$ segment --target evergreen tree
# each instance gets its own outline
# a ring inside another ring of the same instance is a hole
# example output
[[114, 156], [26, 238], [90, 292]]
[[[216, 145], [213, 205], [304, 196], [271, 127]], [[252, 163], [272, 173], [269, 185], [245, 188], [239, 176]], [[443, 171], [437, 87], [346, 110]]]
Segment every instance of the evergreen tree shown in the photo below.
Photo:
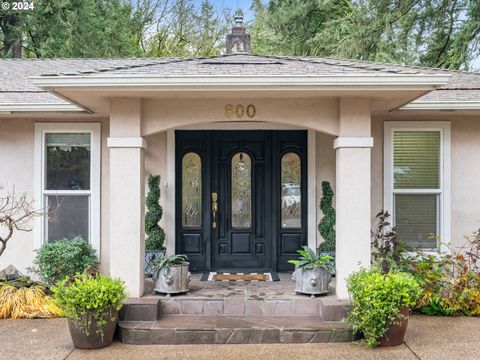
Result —
[[158, 225], [163, 215], [163, 208], [159, 205], [160, 195], [160, 176], [149, 175], [148, 182], [149, 191], [146, 200], [147, 212], [145, 215], [145, 232], [147, 236], [145, 244], [145, 251], [152, 251], [165, 250], [164, 246], [165, 234], [163, 229]]
[[320, 204], [320, 208], [322, 211], [324, 216], [318, 225], [318, 229], [320, 233], [324, 240], [324, 242], [320, 244], [319, 249], [320, 252], [334, 252], [336, 247], [336, 235], [335, 231], [336, 215], [335, 209], [333, 207], [333, 198], [334, 194], [330, 184], [328, 181], [321, 181], [323, 195]]

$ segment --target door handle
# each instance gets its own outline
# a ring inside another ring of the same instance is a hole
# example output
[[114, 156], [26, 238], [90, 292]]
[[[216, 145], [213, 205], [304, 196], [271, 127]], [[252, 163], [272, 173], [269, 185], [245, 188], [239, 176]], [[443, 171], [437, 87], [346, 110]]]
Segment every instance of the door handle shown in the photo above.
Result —
[[218, 207], [217, 206], [218, 195], [216, 192], [212, 192], [211, 196], [212, 200], [212, 205], [211, 203], [212, 211], [212, 228], [215, 229], [216, 229], [217, 226], [216, 217]]

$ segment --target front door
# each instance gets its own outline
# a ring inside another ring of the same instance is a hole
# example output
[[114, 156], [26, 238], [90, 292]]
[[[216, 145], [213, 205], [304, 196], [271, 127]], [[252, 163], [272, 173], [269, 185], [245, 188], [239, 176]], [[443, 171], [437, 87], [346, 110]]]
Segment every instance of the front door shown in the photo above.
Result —
[[176, 210], [176, 252], [188, 255], [192, 270], [207, 270], [249, 272], [286, 270], [291, 267], [286, 261], [295, 256], [296, 250], [306, 242], [306, 149], [306, 133], [302, 131], [176, 131], [176, 177]]

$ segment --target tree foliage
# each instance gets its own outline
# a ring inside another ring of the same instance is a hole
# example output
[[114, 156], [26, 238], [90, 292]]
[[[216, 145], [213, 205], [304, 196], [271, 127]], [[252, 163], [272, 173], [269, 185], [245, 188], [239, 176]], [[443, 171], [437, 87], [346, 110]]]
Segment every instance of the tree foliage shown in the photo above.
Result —
[[[275, 53], [289, 55], [304, 55], [327, 56], [387, 62], [402, 63], [454, 69], [469, 69], [480, 52], [480, 2], [476, 0], [355, 0], [270, 0], [267, 6], [262, 7], [254, 3], [254, 9], [261, 22], [255, 23], [252, 29], [255, 39], [259, 33], [263, 38], [261, 43], [256, 43], [255, 50], [260, 53], [271, 53], [273, 48]], [[270, 34], [270, 39], [264, 38]]]

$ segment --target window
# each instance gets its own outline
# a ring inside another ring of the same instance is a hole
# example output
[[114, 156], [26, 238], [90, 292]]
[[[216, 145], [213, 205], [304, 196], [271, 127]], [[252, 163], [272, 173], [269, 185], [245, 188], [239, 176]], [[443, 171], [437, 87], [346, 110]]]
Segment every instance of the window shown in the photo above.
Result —
[[450, 241], [450, 196], [449, 192], [450, 184], [450, 122], [385, 122], [385, 154], [384, 195], [385, 207], [392, 215], [392, 220], [397, 232], [398, 238], [410, 246], [433, 250], [438, 250], [441, 244]]
[[53, 215], [41, 220], [38, 246], [45, 242], [52, 242], [65, 238], [80, 236], [99, 251], [100, 224], [99, 220], [100, 212], [100, 125], [96, 124], [54, 123], [56, 124], [38, 123], [36, 127], [36, 177], [38, 189], [36, 198], [40, 199], [41, 207], [53, 211]]
[[201, 227], [201, 219], [202, 215], [201, 210], [202, 203], [201, 198], [201, 191], [202, 187], [201, 176], [201, 159], [198, 154], [192, 152], [185, 154], [182, 160], [182, 225], [185, 227]]
[[282, 156], [281, 165], [281, 211], [282, 221], [281, 219], [282, 228], [300, 228], [301, 226], [301, 161], [299, 156], [295, 153], [288, 153]]
[[251, 171], [251, 159], [249, 155], [244, 153], [238, 153], [233, 156], [231, 163], [231, 185], [232, 227], [235, 228], [251, 228]]

